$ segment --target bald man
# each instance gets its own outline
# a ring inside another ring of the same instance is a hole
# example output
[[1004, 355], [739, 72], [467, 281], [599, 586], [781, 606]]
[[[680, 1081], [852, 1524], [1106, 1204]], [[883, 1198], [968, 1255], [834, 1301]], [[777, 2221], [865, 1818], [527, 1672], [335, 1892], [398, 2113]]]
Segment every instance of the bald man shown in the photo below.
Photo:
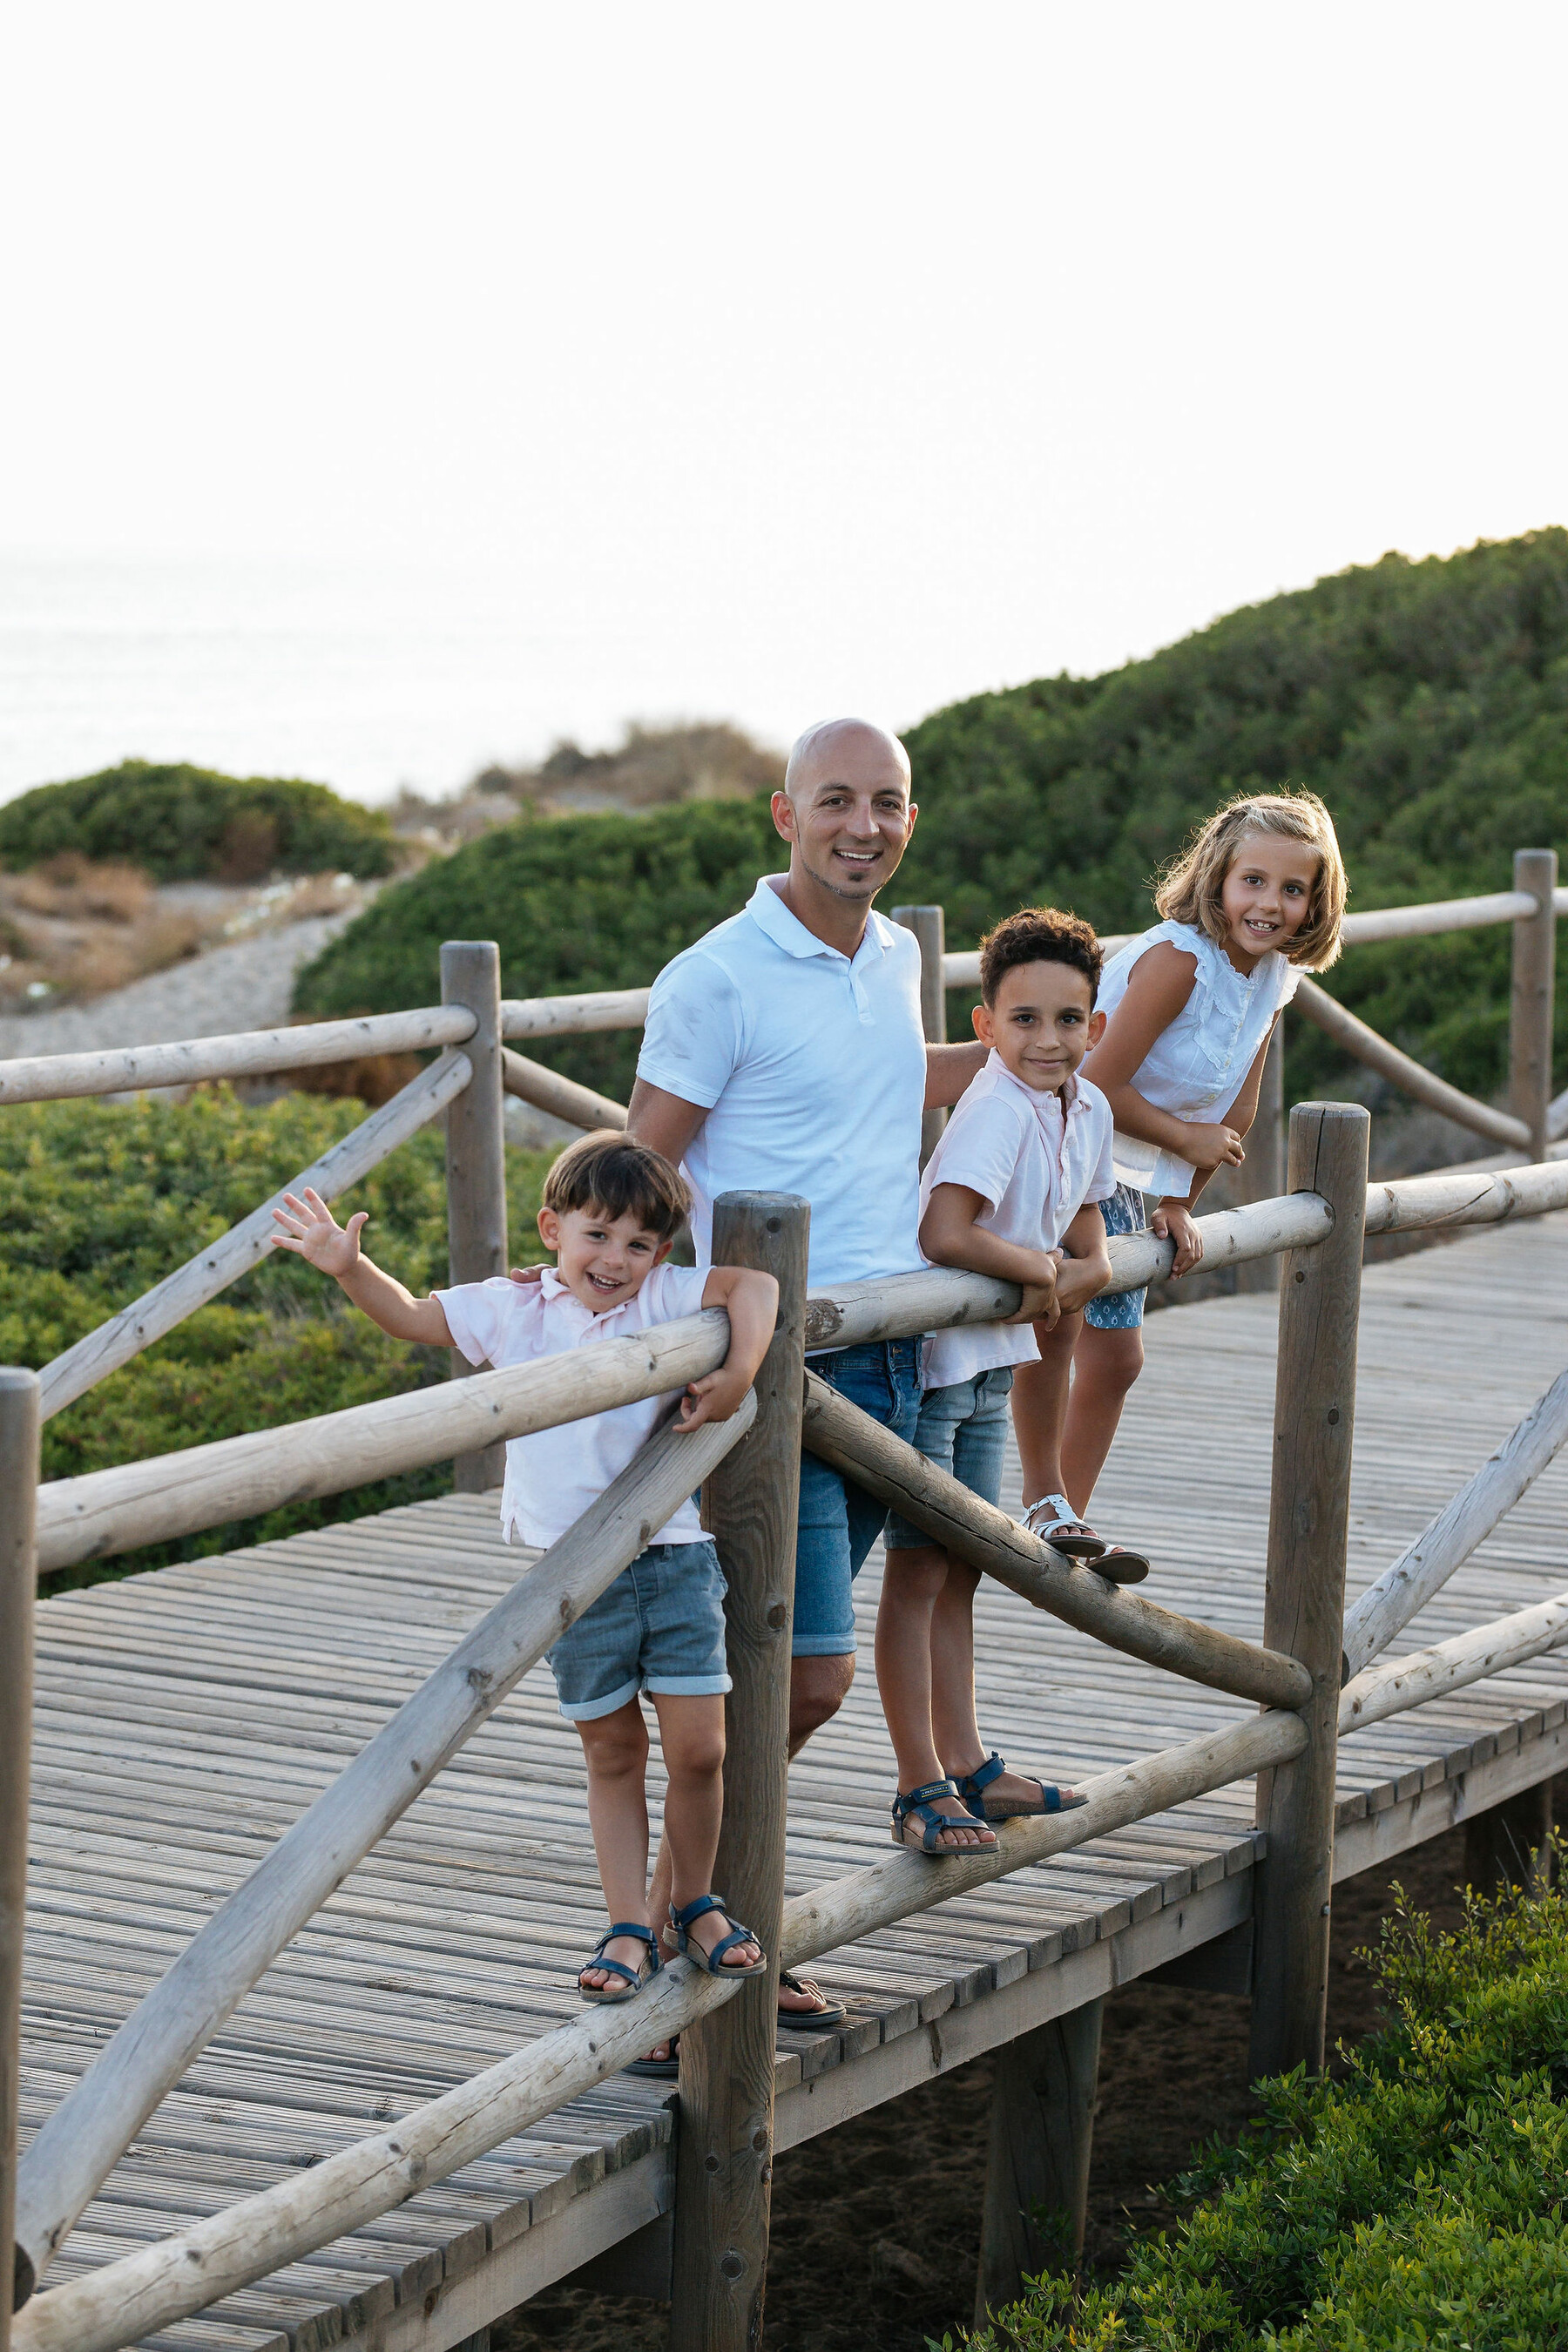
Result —
[[[787, 873], [762, 877], [745, 909], [673, 960], [653, 985], [628, 1132], [683, 1165], [695, 1194], [693, 1225], [700, 1265], [710, 1258], [712, 1201], [729, 1190], [770, 1190], [803, 1195], [811, 1204], [810, 1284], [816, 1290], [919, 1268], [919, 1150], [922, 1108], [954, 1103], [985, 1059], [980, 1045], [927, 1045], [920, 1013], [920, 955], [913, 935], [873, 912], [873, 901], [896, 871], [916, 823], [908, 756], [896, 736], [852, 718], [818, 724], [795, 742], [772, 817], [790, 853]], [[791, 1754], [841, 1706], [855, 1674], [852, 1580], [881, 1530], [885, 1507], [808, 1453], [803, 1457], [796, 1561], [791, 1720]], [[901, 1339], [815, 1356], [813, 1369], [907, 1441], [919, 1415], [916, 1341]]]

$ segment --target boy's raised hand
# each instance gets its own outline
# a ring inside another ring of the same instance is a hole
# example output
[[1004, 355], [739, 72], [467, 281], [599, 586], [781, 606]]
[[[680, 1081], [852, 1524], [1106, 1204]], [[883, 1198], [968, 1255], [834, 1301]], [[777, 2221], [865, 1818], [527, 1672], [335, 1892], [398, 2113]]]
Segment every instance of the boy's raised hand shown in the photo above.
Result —
[[354, 1213], [345, 1229], [338, 1225], [325, 1202], [314, 1189], [308, 1187], [302, 1199], [286, 1192], [282, 1206], [272, 1211], [280, 1230], [272, 1235], [273, 1245], [299, 1254], [323, 1274], [341, 1279], [360, 1263], [360, 1234], [367, 1220], [367, 1212]]

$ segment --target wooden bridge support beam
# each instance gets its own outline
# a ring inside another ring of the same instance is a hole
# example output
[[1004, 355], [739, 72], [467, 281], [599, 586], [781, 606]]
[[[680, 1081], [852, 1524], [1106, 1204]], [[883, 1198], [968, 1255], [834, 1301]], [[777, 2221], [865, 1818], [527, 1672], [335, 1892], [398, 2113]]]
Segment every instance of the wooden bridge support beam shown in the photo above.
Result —
[[713, 1260], [772, 1272], [780, 1286], [779, 1322], [754, 1385], [759, 1411], [751, 1431], [704, 1485], [704, 1519], [716, 1539], [727, 1580], [727, 1652], [732, 1690], [727, 1704], [723, 1823], [714, 1880], [731, 1912], [751, 1926], [771, 1959], [767, 1973], [746, 1983], [722, 2008], [681, 2033], [670, 2343], [673, 2352], [752, 2352], [761, 2343], [771, 2206], [778, 1958], [783, 1910], [794, 1580], [800, 1463], [809, 1209], [805, 1201], [780, 1193], [721, 1195], [714, 1211]]
[[[914, 933], [921, 959], [921, 1002], [923, 1035], [928, 1042], [947, 1042], [946, 990], [944, 973], [945, 937], [944, 909], [940, 904], [894, 908], [891, 919]], [[922, 1113], [921, 1162], [923, 1169], [944, 1129], [949, 1113], [940, 1107]]]
[[[508, 1271], [508, 1256], [499, 948], [494, 941], [446, 941], [439, 951], [443, 1004], [459, 1003], [474, 1012], [479, 1025], [464, 1047], [474, 1071], [468, 1087], [451, 1103], [446, 1118], [446, 1166], [450, 1281], [452, 1285], [482, 1281]], [[479, 1493], [502, 1483], [506, 1449], [499, 1444], [458, 1458], [453, 1467], [456, 1492]], [[453, 1377], [466, 1376], [472, 1369], [456, 1349], [452, 1356]]]
[[996, 2052], [973, 2326], [983, 2328], [989, 2315], [1019, 2297], [1026, 2276], [1077, 2269], [1084, 2242], [1104, 2000], [1102, 1996], [1037, 2027]]
[[1268, 1854], [1255, 1876], [1256, 1954], [1250, 2061], [1253, 2077], [1323, 2063], [1331, 1885], [1337, 1725], [1370, 1115], [1357, 1106], [1311, 1103], [1297, 1106], [1290, 1123], [1289, 1189], [1315, 1191], [1336, 1213], [1333, 1232], [1313, 1249], [1290, 1251], [1282, 1264], [1264, 1639], [1269, 1647], [1296, 1656], [1313, 1675], [1312, 1694], [1300, 1712], [1310, 1736], [1302, 1755], [1258, 1777], [1256, 1820], [1268, 1832]]
[[1512, 928], [1512, 971], [1510, 1023], [1510, 1108], [1531, 1130], [1530, 1160], [1544, 1160], [1549, 1145], [1548, 1111], [1552, 1097], [1552, 1033], [1556, 925], [1552, 895], [1557, 885], [1558, 861], [1554, 849], [1528, 849], [1515, 852], [1513, 877], [1514, 890], [1532, 894], [1541, 910], [1536, 916], [1515, 919]]
[[1549, 1842], [1554, 1826], [1553, 1780], [1549, 1779], [1467, 1819], [1465, 1826], [1465, 1878], [1480, 1894], [1492, 1895], [1507, 1885], [1522, 1885], [1542, 1892], [1551, 1884], [1552, 1854]]
[[19, 2120], [19, 2023], [26, 1895], [36, 1582], [35, 1526], [40, 1418], [38, 1377], [31, 1370], [0, 1369], [0, 2352], [8, 2352], [15, 2275], [16, 2300], [31, 2290], [30, 2265], [17, 2277], [14, 2229]]

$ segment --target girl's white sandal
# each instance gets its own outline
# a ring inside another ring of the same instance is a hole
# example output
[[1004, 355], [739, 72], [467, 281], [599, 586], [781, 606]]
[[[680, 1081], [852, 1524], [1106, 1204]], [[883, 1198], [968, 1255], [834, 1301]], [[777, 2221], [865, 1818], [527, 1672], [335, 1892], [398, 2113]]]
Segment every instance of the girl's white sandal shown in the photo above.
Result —
[[1027, 1532], [1070, 1558], [1095, 1562], [1109, 1549], [1108, 1544], [1075, 1515], [1065, 1494], [1047, 1494], [1026, 1507], [1018, 1523]]

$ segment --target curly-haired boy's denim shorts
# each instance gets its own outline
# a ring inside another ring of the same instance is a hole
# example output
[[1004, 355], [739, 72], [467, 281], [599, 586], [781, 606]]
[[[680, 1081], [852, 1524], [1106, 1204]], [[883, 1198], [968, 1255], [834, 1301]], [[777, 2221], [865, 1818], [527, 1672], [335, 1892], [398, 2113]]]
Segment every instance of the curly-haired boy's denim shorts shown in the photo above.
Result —
[[[885, 1527], [886, 1505], [808, 1451], [801, 1461], [792, 1649], [795, 1656], [853, 1655], [857, 1645], [852, 1582]], [[808, 1357], [810, 1369], [906, 1444], [913, 1440], [921, 1402], [916, 1339], [860, 1344]]]
[[[1145, 1288], [1103, 1296], [1089, 1301], [1084, 1310], [1086, 1323], [1098, 1329], [1137, 1328], [1144, 1319]], [[1143, 1193], [1120, 1182], [1113, 1195], [1098, 1203], [1108, 1236], [1125, 1235], [1142, 1233], [1147, 1229]]]
[[703, 1696], [727, 1693], [732, 1685], [727, 1671], [723, 1605], [726, 1585], [713, 1541], [706, 1538], [696, 1542], [648, 1546], [547, 1653], [563, 1717], [579, 1723], [612, 1714], [645, 1689], [657, 1695]]
[[[1012, 1365], [993, 1368], [952, 1384], [924, 1391], [912, 1443], [921, 1454], [994, 1506], [998, 1503], [1008, 1423], [1008, 1402], [1015, 1375]], [[926, 1548], [936, 1539], [893, 1512], [888, 1517], [885, 1538], [886, 1549]]]

